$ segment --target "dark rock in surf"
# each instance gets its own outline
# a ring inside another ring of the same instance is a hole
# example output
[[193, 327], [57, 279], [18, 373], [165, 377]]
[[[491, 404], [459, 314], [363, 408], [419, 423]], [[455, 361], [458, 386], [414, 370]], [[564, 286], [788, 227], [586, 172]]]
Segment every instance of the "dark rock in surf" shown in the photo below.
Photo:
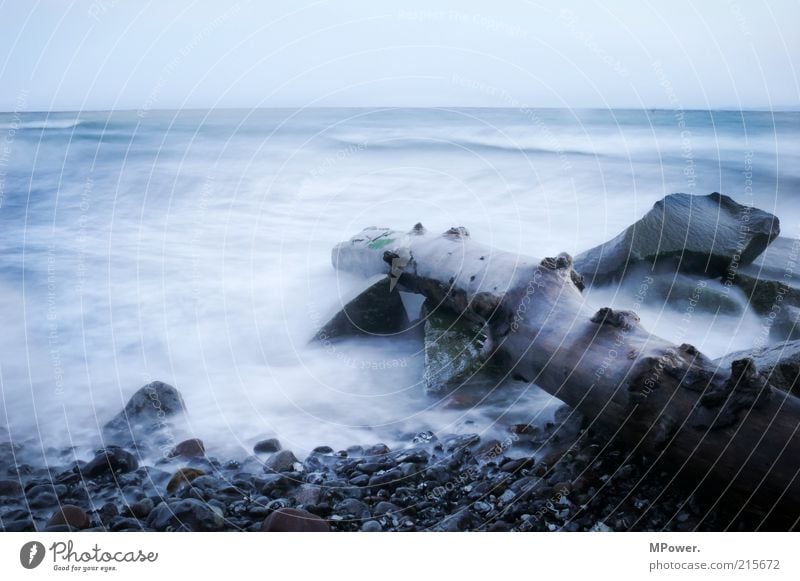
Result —
[[739, 360], [748, 357], [752, 359], [760, 375], [771, 385], [776, 388], [800, 396], [800, 340], [795, 340], [764, 348], [734, 352], [726, 355], [714, 361], [722, 369], [729, 368], [733, 361]]
[[780, 341], [790, 341], [800, 339], [800, 308], [786, 304], [785, 303], [777, 313], [770, 327], [770, 337], [775, 340]]
[[197, 438], [193, 438], [179, 443], [170, 453], [170, 457], [179, 457], [188, 458], [203, 457], [205, 454], [205, 449], [203, 441]]
[[159, 381], [154, 381], [137, 390], [129, 400], [123, 410], [104, 425], [104, 440], [124, 445], [155, 446], [160, 444], [159, 440], [172, 435], [163, 433], [170, 426], [169, 422], [184, 413], [187, 409], [180, 393], [175, 387]]
[[[731, 271], [721, 280], [725, 286], [735, 286], [741, 289], [756, 312], [760, 314], [768, 314], [776, 307], [787, 305], [800, 308], [800, 277], [796, 276], [797, 263], [800, 258], [800, 240], [778, 237], [765, 251], [750, 264]], [[778, 338], [779, 332], [773, 337]], [[784, 332], [784, 338], [789, 336]]]
[[315, 335], [314, 339], [324, 343], [344, 336], [357, 335], [388, 335], [398, 333], [408, 328], [409, 320], [399, 292], [393, 288], [389, 276], [379, 275], [367, 280], [361, 291], [352, 296], [340, 300], [343, 307], [330, 318]]
[[283, 472], [287, 472], [293, 470], [294, 466], [299, 461], [290, 450], [281, 450], [269, 457], [264, 464], [265, 470], [278, 473]]
[[637, 264], [645, 265], [659, 271], [683, 272], [702, 275], [712, 278], [725, 276], [729, 269], [752, 263], [780, 233], [778, 217], [761, 210], [736, 203], [732, 198], [715, 192], [703, 197], [676, 192], [657, 202], [645, 216], [608, 242], [584, 252], [576, 257], [574, 267], [590, 284], [602, 284], [624, 278]]
[[83, 475], [89, 478], [95, 478], [107, 474], [126, 473], [131, 472], [137, 469], [139, 465], [137, 458], [132, 454], [121, 448], [112, 445], [99, 453], [81, 469]]
[[281, 445], [278, 439], [274, 438], [270, 438], [257, 442], [254, 446], [254, 452], [259, 453], [271, 453], [276, 452], [281, 450]]

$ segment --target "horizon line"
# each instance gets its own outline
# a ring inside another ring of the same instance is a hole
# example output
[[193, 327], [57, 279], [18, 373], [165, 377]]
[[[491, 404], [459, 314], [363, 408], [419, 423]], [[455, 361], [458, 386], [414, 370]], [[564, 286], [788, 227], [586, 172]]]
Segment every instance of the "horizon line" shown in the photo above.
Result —
[[683, 107], [633, 107], [629, 106], [613, 107], [600, 107], [592, 106], [570, 107], [540, 106], [501, 107], [477, 105], [436, 105], [424, 106], [378, 105], [319, 106], [307, 107], [286, 105], [282, 106], [248, 107], [197, 107], [175, 108], [134, 108], [94, 109], [62, 109], [40, 110], [1, 110], [0, 114], [47, 114], [70, 113], [122, 113], [126, 112], [137, 113], [144, 111], [148, 113], [159, 112], [209, 111], [294, 110], [292, 111], [343, 109], [383, 110], [402, 109], [431, 110], [483, 109], [490, 110], [511, 110], [515, 111], [534, 110], [583, 111], [635, 111], [668, 112], [680, 111], [689, 112], [762, 112], [769, 113], [800, 112], [800, 105], [786, 105], [767, 107], [760, 106], [750, 107], [744, 107], [724, 106], [717, 108]]

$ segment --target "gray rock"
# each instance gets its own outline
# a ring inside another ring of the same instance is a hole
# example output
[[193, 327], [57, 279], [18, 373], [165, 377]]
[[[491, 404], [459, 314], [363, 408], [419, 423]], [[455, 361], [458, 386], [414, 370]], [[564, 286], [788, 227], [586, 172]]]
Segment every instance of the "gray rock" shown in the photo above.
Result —
[[473, 526], [478, 520], [475, 514], [465, 508], [464, 508], [446, 517], [437, 524], [435, 528], [437, 530], [447, 532], [459, 532], [471, 530]]
[[313, 506], [318, 504], [320, 500], [322, 492], [322, 488], [316, 485], [304, 484], [296, 491], [294, 497], [297, 504], [304, 506]]
[[760, 280], [780, 281], [795, 289], [800, 289], [800, 279], [796, 270], [796, 263], [800, 255], [800, 239], [783, 237], [779, 236], [749, 265], [740, 265], [736, 273]]
[[374, 520], [369, 520], [364, 522], [360, 530], [363, 532], [381, 532], [383, 529], [380, 523]]
[[385, 275], [371, 277], [356, 295], [340, 299], [339, 304], [344, 306], [327, 321], [315, 335], [314, 340], [325, 343], [344, 336], [364, 334], [371, 335], [391, 335], [405, 330], [409, 325], [408, 317], [399, 291], [392, 288], [389, 277]]
[[137, 518], [142, 519], [146, 518], [154, 508], [154, 503], [152, 499], [148, 498], [145, 498], [137, 502], [132, 503], [129, 507], [129, 511], [131, 515]]
[[254, 446], [254, 452], [259, 453], [271, 453], [276, 452], [281, 450], [281, 445], [278, 439], [274, 438], [270, 438], [257, 442]]
[[758, 372], [771, 385], [777, 388], [800, 396], [800, 340], [794, 340], [772, 346], [753, 350], [740, 351], [728, 354], [714, 361], [721, 369], [729, 370], [733, 361], [748, 357], [752, 358]]
[[639, 285], [629, 285], [628, 289], [631, 294], [638, 293], [638, 296], [631, 297], [635, 302], [639, 297], [644, 304], [656, 307], [660, 307], [664, 305], [683, 312], [690, 306], [699, 311], [716, 314], [739, 315], [743, 312], [742, 302], [732, 295], [730, 289], [717, 281], [709, 281], [689, 276], [670, 274], [655, 274], [650, 277], [654, 280], [649, 285], [647, 292], [641, 292]]
[[725, 276], [731, 268], [752, 263], [780, 233], [779, 220], [772, 214], [736, 203], [732, 198], [716, 193], [700, 196], [679, 193], [668, 195], [657, 203], [645, 216], [611, 240], [577, 256], [573, 266], [590, 284], [600, 284], [622, 279], [636, 265], [641, 264], [664, 271], [700, 274], [713, 278]]
[[374, 507], [373, 511], [373, 515], [376, 517], [384, 516], [385, 514], [390, 513], [400, 512], [401, 510], [398, 506], [390, 502], [385, 501], [381, 501]]
[[356, 519], [360, 520], [368, 518], [371, 516], [369, 508], [365, 503], [359, 500], [351, 498], [343, 500], [335, 505], [334, 512], [348, 519]]
[[174, 500], [162, 502], [150, 512], [147, 522], [149, 527], [159, 531], [173, 530], [196, 531], [216, 531], [224, 529], [224, 520], [218, 509], [199, 500], [193, 499]]
[[289, 450], [282, 450], [275, 453], [266, 460], [265, 464], [265, 470], [276, 472], [288, 472], [293, 470], [294, 464], [298, 462], [298, 461], [294, 454]]
[[117, 532], [120, 531], [140, 531], [145, 529], [145, 525], [133, 518], [128, 518], [118, 517], [110, 524], [110, 530]]
[[82, 468], [82, 473], [89, 478], [95, 478], [104, 474], [119, 473], [126, 473], [136, 471], [139, 465], [138, 461], [134, 455], [118, 447], [113, 446], [107, 448], [99, 453]]
[[770, 337], [775, 340], [782, 341], [790, 341], [800, 339], [800, 308], [786, 304], [784, 304], [778, 312], [770, 327]]
[[58, 499], [56, 495], [51, 492], [41, 492], [29, 498], [28, 503], [31, 508], [38, 509], [56, 506], [58, 503]]
[[155, 381], [142, 387], [133, 394], [122, 411], [104, 425], [104, 436], [108, 442], [127, 444], [136, 443], [143, 445], [156, 445], [163, 439], [168, 439], [169, 434], [162, 433], [170, 427], [169, 421], [185, 413], [186, 409], [183, 399], [179, 391], [174, 387], [159, 381]]

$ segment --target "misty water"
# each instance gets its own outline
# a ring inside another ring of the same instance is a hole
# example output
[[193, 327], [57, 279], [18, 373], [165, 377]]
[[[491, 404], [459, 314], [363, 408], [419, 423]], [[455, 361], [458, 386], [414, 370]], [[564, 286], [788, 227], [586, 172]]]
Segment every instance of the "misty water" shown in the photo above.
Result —
[[[613, 237], [671, 191], [701, 194], [718, 191], [779, 216], [784, 236], [800, 236], [800, 114], [751, 112], [599, 111], [463, 109], [319, 109], [309, 110], [95, 112], [0, 115], [0, 420], [16, 439], [41, 442], [41, 449], [74, 445], [85, 451], [98, 445], [100, 428], [140, 386], [156, 378], [179, 387], [189, 408], [189, 432], [203, 439], [212, 454], [247, 453], [258, 438], [275, 436], [300, 456], [313, 447], [398, 442], [419, 431], [507, 433], [508, 424], [549, 421], [557, 402], [533, 386], [513, 381], [468, 397], [433, 398], [423, 394], [421, 345], [418, 336], [347, 339], [331, 349], [307, 342], [321, 322], [361, 281], [332, 269], [330, 248], [370, 225], [405, 229], [420, 221], [433, 232], [464, 224], [476, 240], [507, 250], [540, 257], [566, 251], [574, 254]], [[712, 357], [753, 345], [759, 321], [734, 291], [737, 315], [697, 314], [689, 331], [693, 343]], [[644, 327], [675, 341], [687, 340], [679, 310], [651, 301], [639, 311]], [[591, 304], [627, 306], [636, 289], [611, 287], [587, 293]]]

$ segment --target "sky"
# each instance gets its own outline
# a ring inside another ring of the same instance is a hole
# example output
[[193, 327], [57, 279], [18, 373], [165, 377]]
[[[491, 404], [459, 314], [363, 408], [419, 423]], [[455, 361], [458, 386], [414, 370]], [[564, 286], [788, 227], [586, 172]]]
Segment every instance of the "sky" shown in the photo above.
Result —
[[797, 109], [800, 104], [798, 71], [800, 7], [798, 0], [639, 0], [531, 2], [527, 1], [415, 0], [229, 1], [5, 0], [0, 7], [0, 111], [347, 106], [611, 107], [708, 109], [719, 108]]

